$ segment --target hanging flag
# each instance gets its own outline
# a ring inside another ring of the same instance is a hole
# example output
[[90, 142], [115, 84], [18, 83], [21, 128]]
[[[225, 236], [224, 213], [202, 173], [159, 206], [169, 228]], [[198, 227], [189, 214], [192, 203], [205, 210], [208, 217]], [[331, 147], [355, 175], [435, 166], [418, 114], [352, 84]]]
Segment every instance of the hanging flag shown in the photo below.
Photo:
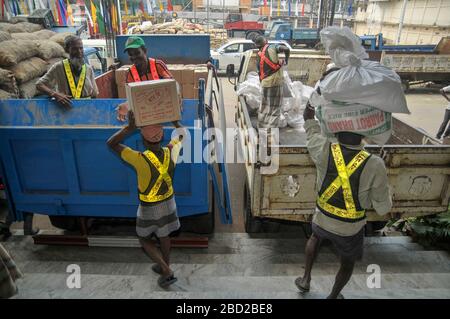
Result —
[[66, 20], [69, 26], [70, 25], [74, 25], [73, 14], [72, 7], [68, 0], [66, 0]]
[[288, 0], [288, 16], [291, 16], [291, 0]]
[[128, 15], [128, 8], [127, 1], [125, 1], [124, 6], [125, 15]]
[[164, 10], [163, 4], [162, 4], [161, 0], [159, 0], [159, 7], [161, 12], [165, 11]]
[[169, 12], [173, 12], [173, 7], [171, 1], [172, 0], [168, 0], [167, 5], [167, 9]]
[[144, 15], [145, 11], [144, 5], [142, 0], [139, 2], [139, 8], [142, 12]]
[[63, 25], [62, 22], [62, 16], [59, 0], [55, 2], [57, 14], [58, 25]]
[[6, 17], [5, 16], [5, 5], [4, 0], [1, 0], [1, 6], [2, 18]]
[[353, 1], [350, 1], [348, 9], [348, 15], [351, 16], [352, 16], [352, 11], [353, 7], [352, 9]]
[[91, 3], [93, 3], [95, 8], [96, 16], [96, 22], [98, 26], [98, 27], [97, 31], [101, 34], [106, 34], [104, 19], [101, 12], [102, 12], [102, 9], [98, 1], [99, 0], [91, 0]]
[[113, 1], [110, 8], [111, 21], [112, 27], [114, 33], [118, 33], [117, 23], [117, 19], [115, 3]]
[[153, 9], [152, 4], [150, 0], [146, 0], [147, 10], [147, 12], [150, 14], [148, 15], [153, 15]]
[[280, 0], [278, 0], [278, 6], [277, 15], [280, 16]]
[[97, 20], [97, 10], [93, 0], [91, 0], [90, 5], [91, 3], [91, 14], [93, 25], [93, 30], [94, 34], [96, 34], [98, 33]]
[[266, 9], [267, 5], [267, 0], [264, 0], [264, 6]]
[[22, 0], [20, 2], [21, 9], [23, 14], [28, 14], [25, 2], [26, 1]]
[[305, 3], [304, 2], [302, 3], [301, 16], [304, 16], [305, 10]]

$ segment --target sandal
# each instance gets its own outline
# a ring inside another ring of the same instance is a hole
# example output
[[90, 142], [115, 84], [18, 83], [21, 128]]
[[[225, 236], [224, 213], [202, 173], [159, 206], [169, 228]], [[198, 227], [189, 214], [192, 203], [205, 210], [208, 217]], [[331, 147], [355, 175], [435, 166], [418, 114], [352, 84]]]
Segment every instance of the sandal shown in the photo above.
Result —
[[152, 267], [151, 267], [154, 272], [158, 274], [162, 274], [162, 269], [160, 265], [158, 264], [153, 264]]
[[310, 286], [309, 282], [306, 286], [302, 286], [301, 284], [303, 280], [303, 278], [302, 277], [298, 277], [295, 281], [295, 284], [299, 290], [303, 293], [309, 292], [310, 290]]
[[177, 279], [172, 273], [171, 275], [164, 277], [165, 276], [160, 276], [158, 280], [158, 283], [161, 288], [166, 288], [171, 285], [177, 281]]

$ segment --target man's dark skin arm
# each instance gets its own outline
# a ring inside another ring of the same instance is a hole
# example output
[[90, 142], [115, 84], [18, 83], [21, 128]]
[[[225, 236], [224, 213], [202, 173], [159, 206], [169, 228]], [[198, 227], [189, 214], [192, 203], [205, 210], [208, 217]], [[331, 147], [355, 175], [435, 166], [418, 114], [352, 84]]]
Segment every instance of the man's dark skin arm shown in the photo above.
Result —
[[304, 121], [311, 120], [311, 119], [315, 119], [315, 108], [310, 105], [309, 101], [308, 101], [305, 109], [303, 115]]
[[[177, 129], [180, 128], [184, 128], [183, 124], [182, 126], [181, 123], [178, 121], [173, 121], [172, 123]], [[179, 136], [179, 141], [183, 141], [182, 140], [184, 136], [181, 133]]]
[[290, 55], [290, 49], [284, 45], [280, 45], [277, 49], [277, 52], [280, 53], [284, 53], [285, 55], [285, 65], [289, 64], [288, 63], [288, 62]]
[[72, 105], [71, 96], [67, 95], [54, 91], [46, 85], [42, 83], [36, 85], [36, 88], [40, 91], [50, 96], [50, 97], [54, 97], [59, 104], [65, 107], [71, 107]]
[[450, 99], [447, 94], [442, 88], [440, 91], [442, 95], [443, 95], [446, 100], [450, 102]]
[[122, 152], [126, 147], [125, 145], [121, 144], [122, 141], [136, 130], [135, 119], [133, 114], [131, 110], [128, 113], [128, 124], [119, 131], [114, 134], [108, 139], [107, 144], [109, 148], [110, 148], [116, 153], [120, 156]]

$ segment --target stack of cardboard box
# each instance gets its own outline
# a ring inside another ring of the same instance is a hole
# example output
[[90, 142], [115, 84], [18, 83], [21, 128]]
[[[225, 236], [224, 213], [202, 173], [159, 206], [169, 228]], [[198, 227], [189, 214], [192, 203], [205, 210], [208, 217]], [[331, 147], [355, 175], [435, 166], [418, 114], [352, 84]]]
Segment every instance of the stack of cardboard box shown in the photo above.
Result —
[[168, 68], [174, 78], [179, 84], [182, 91], [182, 97], [186, 99], [198, 99], [198, 82], [200, 78], [204, 78], [206, 80], [208, 76], [208, 71], [205, 65], [168, 65]]

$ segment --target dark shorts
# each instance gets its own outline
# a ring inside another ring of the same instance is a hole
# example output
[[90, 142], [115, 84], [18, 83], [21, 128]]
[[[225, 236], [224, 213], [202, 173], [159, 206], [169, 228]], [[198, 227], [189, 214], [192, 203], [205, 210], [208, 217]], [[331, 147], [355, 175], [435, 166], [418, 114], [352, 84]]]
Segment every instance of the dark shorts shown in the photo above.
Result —
[[339, 256], [348, 260], [356, 261], [361, 259], [363, 254], [364, 238], [364, 227], [356, 234], [352, 236], [340, 236], [333, 233], [327, 231], [312, 223], [312, 232], [319, 240], [321, 242], [325, 240], [329, 240], [333, 245], [336, 249]]

